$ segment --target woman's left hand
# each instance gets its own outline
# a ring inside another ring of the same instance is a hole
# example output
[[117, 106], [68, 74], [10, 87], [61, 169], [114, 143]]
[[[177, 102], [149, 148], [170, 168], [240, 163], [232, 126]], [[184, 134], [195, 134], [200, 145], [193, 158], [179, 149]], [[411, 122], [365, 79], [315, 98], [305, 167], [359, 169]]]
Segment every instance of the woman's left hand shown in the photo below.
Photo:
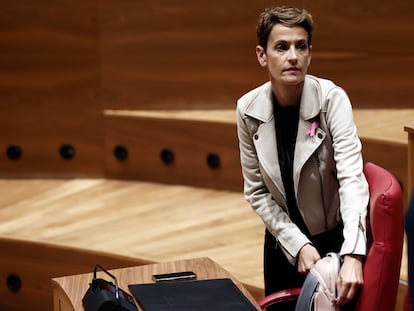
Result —
[[343, 263], [337, 278], [337, 287], [338, 291], [337, 304], [342, 305], [350, 302], [358, 291], [360, 287], [363, 283], [362, 260], [362, 256], [352, 255], [345, 255]]

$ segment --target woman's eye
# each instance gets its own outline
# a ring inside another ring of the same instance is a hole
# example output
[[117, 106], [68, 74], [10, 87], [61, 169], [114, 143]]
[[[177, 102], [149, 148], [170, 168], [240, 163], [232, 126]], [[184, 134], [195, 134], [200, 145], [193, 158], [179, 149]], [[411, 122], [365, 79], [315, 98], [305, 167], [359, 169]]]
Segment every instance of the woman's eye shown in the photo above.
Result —
[[288, 48], [287, 44], [277, 44], [276, 46], [276, 50], [280, 52], [282, 52], [288, 50]]
[[308, 48], [306, 43], [302, 42], [298, 44], [297, 44], [296, 48], [301, 51], [304, 51], [308, 49], [306, 48]]

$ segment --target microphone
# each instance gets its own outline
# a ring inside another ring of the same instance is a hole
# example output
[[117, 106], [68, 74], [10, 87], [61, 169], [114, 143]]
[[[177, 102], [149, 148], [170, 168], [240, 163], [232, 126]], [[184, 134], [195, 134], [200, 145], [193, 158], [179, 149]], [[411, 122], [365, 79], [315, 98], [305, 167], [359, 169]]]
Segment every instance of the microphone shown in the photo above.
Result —
[[[119, 288], [117, 278], [101, 266], [97, 264], [94, 269], [93, 278], [88, 289], [83, 298], [82, 302], [85, 311], [138, 311], [133, 297], [131, 295]], [[105, 280], [101, 278], [97, 278], [97, 272], [98, 268], [113, 279], [114, 283]]]

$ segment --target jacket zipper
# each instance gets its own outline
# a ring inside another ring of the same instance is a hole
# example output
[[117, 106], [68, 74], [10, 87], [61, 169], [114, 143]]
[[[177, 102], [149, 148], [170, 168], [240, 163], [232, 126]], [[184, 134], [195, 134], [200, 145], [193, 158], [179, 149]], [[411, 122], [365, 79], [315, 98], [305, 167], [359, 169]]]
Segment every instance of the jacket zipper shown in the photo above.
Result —
[[363, 234], [365, 242], [366, 244], [367, 240], [366, 242], [366, 236], [364, 235], [365, 231], [363, 226], [361, 222], [361, 215], [359, 215], [358, 226], [358, 231], [357, 236], [352, 253], [354, 253], [356, 249], [359, 239], [360, 233], [359, 231], [361, 231], [361, 234]]
[[314, 157], [318, 168], [319, 175], [320, 191], [322, 202], [322, 206], [324, 217], [324, 224], [325, 230], [328, 230], [327, 215], [327, 213], [324, 200], [323, 191], [322, 175], [320, 171], [320, 164], [321, 166], [320, 160], [317, 153], [316, 153]]

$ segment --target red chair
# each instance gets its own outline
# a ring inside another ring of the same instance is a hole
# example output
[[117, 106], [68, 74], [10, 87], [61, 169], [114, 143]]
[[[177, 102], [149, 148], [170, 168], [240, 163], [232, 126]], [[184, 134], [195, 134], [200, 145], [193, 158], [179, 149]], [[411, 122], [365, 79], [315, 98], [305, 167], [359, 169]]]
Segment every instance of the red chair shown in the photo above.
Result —
[[[398, 182], [392, 174], [383, 168], [371, 163], [364, 164], [364, 172], [369, 185], [370, 195], [369, 211], [367, 219], [367, 236], [368, 250], [363, 269], [364, 277], [364, 283], [359, 296], [355, 310], [360, 311], [394, 311], [395, 307], [398, 289], [402, 254], [404, 229], [403, 214], [403, 196], [401, 188]], [[300, 288], [295, 288], [274, 293], [265, 297], [258, 302], [261, 308], [267, 307], [276, 303], [288, 300], [296, 300], [300, 292]]]

